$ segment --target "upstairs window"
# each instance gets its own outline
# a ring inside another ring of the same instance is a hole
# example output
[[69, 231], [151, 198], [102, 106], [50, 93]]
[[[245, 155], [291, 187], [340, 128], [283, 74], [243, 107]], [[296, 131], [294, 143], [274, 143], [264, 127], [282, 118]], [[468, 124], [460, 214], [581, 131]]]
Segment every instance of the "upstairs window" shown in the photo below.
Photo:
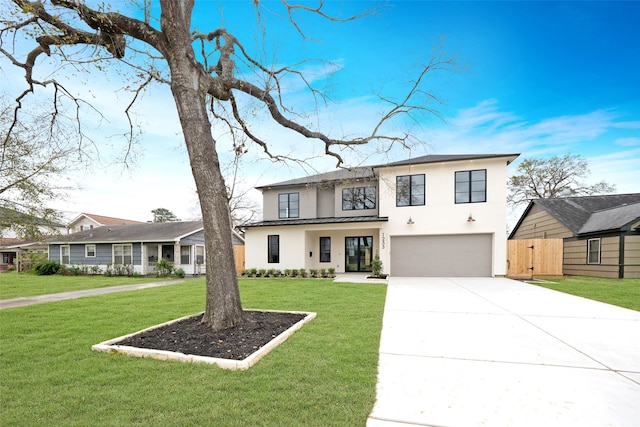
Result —
[[412, 206], [425, 205], [425, 174], [419, 174], [417, 175], [412, 175], [396, 176], [396, 206], [400, 207], [403, 206]]
[[342, 210], [353, 210], [376, 209], [376, 187], [356, 187], [354, 188], [344, 188], [342, 191]]
[[268, 235], [268, 263], [279, 263], [279, 235]]
[[455, 172], [455, 203], [475, 203], [486, 202], [486, 169], [481, 170], [477, 170], [461, 171]]
[[589, 239], [587, 246], [587, 264], [600, 264], [601, 260], [601, 241], [598, 237], [597, 239]]
[[284, 193], [278, 195], [279, 203], [279, 218], [299, 218], [299, 193]]

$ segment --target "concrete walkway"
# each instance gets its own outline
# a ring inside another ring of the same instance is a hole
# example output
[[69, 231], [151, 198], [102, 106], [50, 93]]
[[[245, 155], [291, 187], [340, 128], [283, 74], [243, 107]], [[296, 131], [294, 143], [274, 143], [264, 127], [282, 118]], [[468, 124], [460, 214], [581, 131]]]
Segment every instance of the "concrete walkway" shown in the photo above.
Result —
[[506, 279], [488, 278], [391, 278], [386, 297], [380, 348], [377, 400], [367, 422], [367, 427], [448, 426], [599, 426], [640, 426], [640, 312], [625, 309]]
[[142, 283], [138, 284], [116, 286], [101, 288], [66, 292], [28, 297], [23, 297], [12, 299], [0, 300], [0, 309], [20, 307], [37, 304], [78, 298], [97, 295], [128, 291], [182, 283], [186, 280], [182, 279], [175, 279], [166, 281]]

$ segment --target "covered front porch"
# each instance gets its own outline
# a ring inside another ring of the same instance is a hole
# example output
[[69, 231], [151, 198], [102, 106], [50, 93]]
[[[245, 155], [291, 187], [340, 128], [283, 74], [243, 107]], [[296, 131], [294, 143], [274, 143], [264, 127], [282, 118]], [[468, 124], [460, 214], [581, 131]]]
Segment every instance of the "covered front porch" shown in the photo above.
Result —
[[339, 273], [352, 272], [370, 272], [373, 259], [379, 252], [380, 228], [349, 228], [345, 229], [305, 230], [305, 252], [308, 256], [305, 261], [304, 268], [308, 270], [312, 269], [333, 268]]
[[182, 245], [178, 243], [166, 242], [168, 243], [150, 243], [142, 245], [142, 274], [147, 275], [151, 275], [156, 274], [156, 267], [159, 260], [163, 259], [172, 264], [175, 269], [182, 269], [188, 275], [195, 275], [204, 274], [206, 271], [204, 252], [204, 245]]

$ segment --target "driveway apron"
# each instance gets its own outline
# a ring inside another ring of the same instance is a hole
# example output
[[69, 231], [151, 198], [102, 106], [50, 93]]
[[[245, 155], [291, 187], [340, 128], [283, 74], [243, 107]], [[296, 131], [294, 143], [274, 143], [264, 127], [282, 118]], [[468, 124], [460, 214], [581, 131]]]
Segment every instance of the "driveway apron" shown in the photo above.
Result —
[[367, 422], [367, 427], [421, 426], [640, 426], [640, 312], [626, 309], [503, 278], [392, 278], [389, 282], [384, 312], [380, 348], [376, 402]]

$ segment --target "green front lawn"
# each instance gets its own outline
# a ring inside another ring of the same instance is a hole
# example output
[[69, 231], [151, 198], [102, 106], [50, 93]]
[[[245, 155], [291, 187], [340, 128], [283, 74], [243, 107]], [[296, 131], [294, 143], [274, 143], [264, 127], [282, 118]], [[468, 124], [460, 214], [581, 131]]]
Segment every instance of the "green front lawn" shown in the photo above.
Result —
[[382, 285], [332, 283], [328, 280], [262, 279], [258, 280], [240, 279], [240, 290], [245, 308], [315, 311], [319, 316], [247, 371], [225, 371], [210, 365], [192, 365], [91, 352], [93, 344], [182, 316], [202, 311], [205, 299], [204, 279], [196, 279], [183, 284], [0, 310], [0, 416], [3, 426], [60, 425], [159, 426], [364, 426], [374, 403], [379, 342], [386, 287]]
[[39, 276], [32, 273], [18, 273], [14, 271], [0, 274], [0, 299], [9, 299], [21, 297], [27, 297], [64, 292], [107, 287], [149, 282], [156, 282], [164, 279], [153, 277], [108, 277], [100, 275], [90, 276], [65, 276], [59, 275], [43, 276]]
[[635, 310], [640, 311], [640, 279], [611, 279], [581, 276], [569, 276], [568, 278], [547, 283], [534, 283], [537, 285], [575, 295]]

